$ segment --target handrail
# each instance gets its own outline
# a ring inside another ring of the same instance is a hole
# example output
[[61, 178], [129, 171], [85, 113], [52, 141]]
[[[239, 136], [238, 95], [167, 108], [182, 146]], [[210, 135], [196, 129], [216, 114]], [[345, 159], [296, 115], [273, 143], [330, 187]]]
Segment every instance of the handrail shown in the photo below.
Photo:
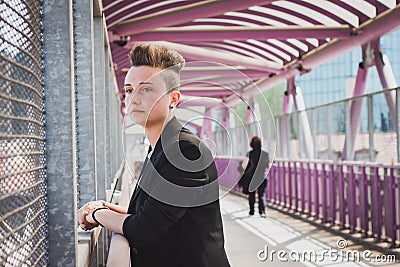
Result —
[[[101, 227], [97, 227], [89, 231], [84, 231], [78, 226], [78, 267], [86, 267], [91, 266], [92, 253], [96, 248], [98, 244], [98, 239], [103, 229]], [[125, 164], [125, 161], [121, 163], [119, 168], [116, 172], [113, 181], [114, 187], [113, 195], [118, 182], [122, 177]], [[110, 200], [112, 202], [112, 196]], [[106, 245], [108, 244], [103, 244]]]
[[[283, 209], [294, 214], [299, 214], [318, 224], [324, 225], [337, 226], [342, 230], [349, 230], [350, 234], [361, 233], [363, 238], [374, 238], [371, 244], [378, 242], [386, 242], [390, 248], [400, 247], [400, 164], [386, 165], [367, 162], [361, 162], [347, 161], [339, 162], [316, 160], [301, 160], [275, 159], [268, 175], [268, 185], [266, 191], [266, 197], [269, 203], [279, 209]], [[220, 185], [234, 191], [241, 191], [237, 184], [240, 174], [237, 168], [241, 158], [217, 158], [215, 160], [219, 175], [219, 181]]]

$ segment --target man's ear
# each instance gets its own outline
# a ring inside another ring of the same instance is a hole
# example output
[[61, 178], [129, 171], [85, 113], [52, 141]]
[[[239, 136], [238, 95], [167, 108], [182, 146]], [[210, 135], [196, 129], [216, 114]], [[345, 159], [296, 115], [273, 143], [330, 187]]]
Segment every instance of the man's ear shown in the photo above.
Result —
[[181, 93], [179, 91], [175, 90], [173, 92], [172, 90], [171, 97], [171, 106], [172, 104], [175, 108], [179, 102], [181, 95]]

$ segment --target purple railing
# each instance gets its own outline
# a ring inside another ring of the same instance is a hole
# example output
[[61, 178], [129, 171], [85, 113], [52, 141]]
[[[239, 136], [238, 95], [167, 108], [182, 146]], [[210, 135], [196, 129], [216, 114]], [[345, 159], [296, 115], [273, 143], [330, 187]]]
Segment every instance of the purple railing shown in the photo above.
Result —
[[[400, 247], [400, 165], [385, 165], [369, 163], [352, 162], [310, 161], [293, 161], [276, 159], [269, 173], [269, 180], [266, 192], [267, 201], [280, 207], [304, 214], [316, 220], [333, 225], [339, 225], [341, 229], [349, 229], [351, 233], [360, 232], [365, 237], [374, 237], [375, 241], [389, 241], [392, 247]], [[227, 159], [218, 158], [216, 161], [218, 170], [220, 174], [220, 184], [231, 188], [233, 183], [237, 180], [239, 174], [237, 170], [238, 159], [230, 159], [234, 163], [226, 164]], [[232, 190], [240, 190], [236, 185]]]

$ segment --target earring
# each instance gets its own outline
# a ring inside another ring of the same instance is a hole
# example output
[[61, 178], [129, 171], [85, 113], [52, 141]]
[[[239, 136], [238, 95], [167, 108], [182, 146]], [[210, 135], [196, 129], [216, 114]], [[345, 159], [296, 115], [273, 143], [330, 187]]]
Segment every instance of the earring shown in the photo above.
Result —
[[175, 107], [172, 105], [169, 106], [170, 110], [171, 109]]

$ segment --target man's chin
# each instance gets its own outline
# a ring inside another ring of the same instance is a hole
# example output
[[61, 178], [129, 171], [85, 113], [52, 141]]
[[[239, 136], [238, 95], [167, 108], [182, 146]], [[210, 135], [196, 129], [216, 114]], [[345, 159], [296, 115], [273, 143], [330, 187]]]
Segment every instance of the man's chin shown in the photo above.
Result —
[[132, 114], [129, 115], [131, 121], [135, 123], [137, 125], [139, 125], [143, 127], [145, 124], [145, 120], [142, 119]]

